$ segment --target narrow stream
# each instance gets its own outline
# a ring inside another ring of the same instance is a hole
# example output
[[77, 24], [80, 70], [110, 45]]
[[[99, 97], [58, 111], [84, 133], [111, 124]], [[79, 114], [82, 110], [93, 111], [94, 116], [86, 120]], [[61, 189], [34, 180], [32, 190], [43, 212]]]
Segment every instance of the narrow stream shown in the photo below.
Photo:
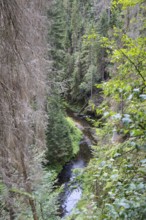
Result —
[[79, 182], [80, 181], [76, 181], [77, 174], [74, 173], [74, 170], [78, 168], [82, 170], [87, 165], [89, 161], [92, 156], [91, 151], [91, 146], [93, 142], [93, 138], [91, 136], [91, 132], [88, 132], [91, 128], [89, 124], [84, 120], [77, 117], [73, 115], [70, 115], [74, 121], [76, 125], [83, 133], [83, 137], [80, 143], [80, 150], [76, 157], [77, 158], [75, 158], [65, 165], [62, 171], [59, 175], [58, 180], [59, 178], [59, 183], [60, 185], [64, 184], [64, 191], [61, 195], [61, 216], [62, 218], [68, 215], [70, 215], [73, 209], [81, 198], [82, 194], [82, 187]]

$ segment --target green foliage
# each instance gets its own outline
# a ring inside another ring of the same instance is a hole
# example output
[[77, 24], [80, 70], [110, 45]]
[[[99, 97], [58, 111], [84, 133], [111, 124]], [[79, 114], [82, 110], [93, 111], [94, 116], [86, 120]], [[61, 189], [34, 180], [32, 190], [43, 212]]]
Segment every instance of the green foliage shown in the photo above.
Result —
[[50, 28], [48, 31], [49, 45], [50, 43], [49, 54], [51, 60], [52, 58], [52, 67], [49, 75], [49, 79], [54, 82], [56, 82], [58, 88], [61, 92], [65, 92], [64, 91], [62, 84], [60, 87], [60, 82], [62, 82], [64, 78], [65, 70], [66, 50], [65, 51], [66, 43], [68, 46], [69, 42], [69, 38], [67, 28], [66, 19], [66, 15], [63, 3], [63, 0], [56, 0], [51, 2], [50, 8], [48, 11], [48, 18], [51, 25], [50, 24]]
[[[93, 146], [94, 156], [91, 160], [82, 177], [84, 183], [83, 187], [84, 191], [82, 199], [78, 204], [77, 208], [74, 212], [72, 217], [76, 219], [83, 219], [87, 220], [92, 218], [93, 219], [105, 219], [109, 220], [114, 219], [118, 220], [133, 219], [145, 219], [146, 211], [146, 185], [145, 181], [146, 167], [146, 154], [142, 149], [138, 149], [136, 144], [133, 139], [129, 139], [121, 143], [117, 143], [113, 145], [110, 141], [112, 126], [109, 121], [104, 128], [96, 130], [99, 138], [98, 146]], [[140, 138], [139, 143], [143, 142]]]
[[8, 210], [6, 210], [6, 207], [4, 198], [7, 197], [7, 189], [5, 185], [3, 184], [1, 180], [0, 181], [0, 214], [1, 212], [0, 219], [3, 220], [5, 217], [6, 219], [7, 213], [8, 215]]
[[[144, 220], [146, 217], [146, 184], [145, 180], [146, 168], [146, 132], [145, 130], [146, 124], [146, 51], [145, 25], [144, 21], [145, 6], [142, 0], [124, 0], [112, 1], [110, 8], [105, 8], [100, 14], [98, 18], [91, 12], [93, 8], [89, 1], [68, 0], [63, 2], [65, 10], [63, 12], [66, 16], [66, 30], [63, 30], [64, 41], [61, 48], [67, 55], [63, 59], [63, 66], [60, 70], [64, 72], [63, 78], [67, 83], [67, 91], [70, 98], [75, 101], [85, 100], [91, 95], [94, 84], [97, 84], [98, 91], [104, 100], [101, 104], [97, 106], [92, 101], [92, 107], [100, 119], [94, 122], [98, 138], [98, 146], [93, 146], [93, 157], [85, 170], [79, 178], [83, 181], [83, 196], [77, 207], [68, 219], [86, 220], [91, 219], [107, 220], [116, 219], [116, 220], [137, 219]], [[57, 149], [57, 153], [61, 149], [64, 162], [69, 155], [78, 152], [77, 144], [80, 138], [80, 134], [75, 130], [69, 118], [65, 123], [65, 119], [55, 104], [50, 115], [52, 119], [57, 122], [55, 133], [61, 135], [53, 135], [51, 127], [49, 137], [51, 149]], [[70, 150], [73, 146], [73, 152], [68, 154], [69, 150], [65, 146], [70, 144]], [[136, 21], [136, 34], [131, 31]], [[137, 25], [137, 13], [140, 17], [140, 25]], [[53, 158], [55, 151], [49, 150], [52, 154], [50, 158]], [[61, 132], [60, 124], [64, 127]], [[56, 114], [54, 109], [58, 109]], [[54, 125], [53, 121], [49, 124]], [[64, 133], [65, 128], [67, 133]], [[55, 136], [55, 139], [50, 139]], [[65, 143], [62, 139], [65, 138]], [[135, 19], [133, 23], [132, 19]]]
[[17, 213], [15, 213], [15, 219], [18, 220], [33, 220], [32, 211], [31, 211], [29, 206], [28, 206], [23, 202], [29, 199], [33, 200], [35, 202], [37, 214], [38, 214], [39, 220], [59, 220], [58, 213], [58, 211], [59, 207], [57, 199], [58, 200], [59, 193], [61, 189], [55, 189], [54, 185], [55, 183], [54, 174], [47, 170], [42, 172], [41, 182], [40, 180], [35, 182], [35, 185], [33, 189], [33, 194], [24, 191], [24, 189], [12, 187], [8, 192], [8, 188], [3, 184], [0, 184], [0, 206], [1, 214], [0, 219], [2, 220], [7, 219], [9, 209], [6, 206], [5, 200], [8, 196], [8, 194], [11, 194], [11, 196], [15, 195], [16, 199], [14, 200], [15, 199], [11, 200], [15, 203], [13, 207], [17, 207], [18, 209]]
[[[74, 54], [75, 61], [74, 68], [72, 75], [71, 86], [71, 95], [73, 100], [86, 100], [87, 96], [91, 96], [92, 94], [92, 90], [95, 82], [98, 82], [101, 76], [100, 76], [97, 63], [98, 55], [98, 43], [95, 38], [96, 38], [96, 36], [92, 26], [88, 26], [87, 30], [85, 35], [83, 35], [83, 41], [80, 46], [80, 50]], [[93, 34], [89, 35], [88, 34], [91, 29], [92, 33]]]
[[47, 129], [47, 134], [46, 132], [47, 138], [47, 146], [46, 159], [48, 160], [48, 164], [63, 164], [69, 160], [72, 156], [73, 151], [72, 146], [72, 144], [70, 136], [70, 130], [69, 125], [65, 117], [64, 111], [62, 106], [61, 101], [58, 95], [53, 96], [49, 99], [48, 103], [49, 107], [48, 112], [49, 121]]
[[[100, 118], [96, 124], [97, 128], [96, 130], [98, 138], [98, 146], [93, 146], [93, 153], [94, 157], [90, 162], [81, 177], [83, 181], [83, 194], [82, 198], [70, 219], [82, 219], [86, 220], [90, 219], [109, 220], [122, 220], [131, 219], [135, 220], [139, 219], [142, 220], [146, 219], [146, 183], [145, 179], [146, 169], [146, 110], [146, 64], [146, 46], [145, 37], [143, 33], [138, 36], [131, 37], [128, 33], [124, 33], [121, 28], [120, 30], [116, 22], [116, 27], [113, 26], [112, 33], [108, 31], [106, 36], [94, 33], [87, 35], [84, 39], [89, 46], [95, 38], [106, 51], [109, 63], [107, 67], [110, 73], [110, 78], [108, 81], [98, 84], [97, 88], [101, 90], [101, 94], [104, 100], [98, 107], [93, 106], [97, 114]], [[123, 4], [123, 9], [130, 6], [133, 6], [144, 1], [117, 1], [113, 1], [113, 10], [117, 10], [117, 3]], [[143, 30], [142, 25], [139, 30]]]
[[48, 113], [49, 121], [47, 131], [47, 147], [46, 158], [48, 162], [48, 163], [52, 168], [55, 167], [55, 171], [57, 168], [58, 172], [61, 169], [62, 165], [66, 163], [70, 159], [79, 151], [79, 143], [81, 139], [82, 135], [82, 132], [76, 127], [75, 123], [71, 118], [67, 117], [66, 117], [62, 102], [59, 96], [55, 95], [50, 98], [48, 102], [49, 108]]
[[59, 220], [58, 214], [59, 206], [58, 202], [59, 194], [61, 189], [54, 189], [56, 188], [52, 185], [56, 184], [52, 173], [48, 171], [44, 171], [44, 175], [41, 184], [38, 185], [40, 186], [36, 186], [36, 187], [34, 195], [36, 199], [38, 205], [38, 209], [40, 209], [39, 215], [39, 219], [46, 220]]
[[114, 4], [122, 4], [124, 10], [125, 9], [128, 7], [131, 7], [144, 2], [144, 0], [115, 0], [117, 1], [114, 0], [113, 3]]
[[82, 133], [80, 129], [75, 126], [75, 122], [69, 117], [67, 117], [68, 125], [69, 123], [70, 132], [70, 136], [72, 144], [73, 154], [74, 155], [78, 153], [79, 149], [79, 143], [82, 137]]
[[79, 101], [80, 100], [85, 100], [87, 96], [91, 95], [93, 84], [93, 82], [97, 82], [100, 78], [100, 74], [98, 73], [97, 58], [98, 53], [97, 52], [98, 47], [96, 42], [93, 43], [92, 47], [84, 44], [82, 41], [82, 37], [85, 33], [89, 33], [91, 29], [95, 26], [95, 22], [93, 20], [92, 8], [92, 4], [88, 1], [68, 0], [69, 1], [62, 0], [60, 1], [56, 0], [48, 12], [49, 18], [52, 22], [52, 26], [49, 34], [51, 41], [52, 48], [51, 49], [51, 53], [53, 60], [53, 71], [55, 74], [57, 82], [62, 82], [61, 91], [63, 95], [70, 99]]

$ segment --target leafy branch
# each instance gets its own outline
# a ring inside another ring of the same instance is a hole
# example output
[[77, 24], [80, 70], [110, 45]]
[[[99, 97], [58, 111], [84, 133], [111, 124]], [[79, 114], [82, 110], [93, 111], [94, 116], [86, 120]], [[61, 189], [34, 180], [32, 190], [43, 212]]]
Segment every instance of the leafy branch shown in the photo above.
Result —
[[138, 68], [136, 64], [124, 53], [122, 49], [119, 50], [127, 59], [135, 68], [135, 69], [139, 75], [142, 79], [144, 83], [145, 86], [145, 79]]

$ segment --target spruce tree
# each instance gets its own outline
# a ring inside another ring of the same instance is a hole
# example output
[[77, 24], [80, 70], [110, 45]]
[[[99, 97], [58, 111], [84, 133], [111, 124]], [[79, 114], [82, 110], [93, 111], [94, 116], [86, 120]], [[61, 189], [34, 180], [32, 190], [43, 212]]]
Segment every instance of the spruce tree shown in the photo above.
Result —
[[55, 94], [56, 95], [52, 95], [48, 102], [49, 104], [48, 117], [49, 115], [49, 121], [47, 129], [47, 148], [46, 157], [48, 161], [48, 164], [64, 164], [72, 155], [72, 145], [70, 135], [69, 125], [65, 117], [63, 108], [62, 107], [61, 101], [59, 96]]

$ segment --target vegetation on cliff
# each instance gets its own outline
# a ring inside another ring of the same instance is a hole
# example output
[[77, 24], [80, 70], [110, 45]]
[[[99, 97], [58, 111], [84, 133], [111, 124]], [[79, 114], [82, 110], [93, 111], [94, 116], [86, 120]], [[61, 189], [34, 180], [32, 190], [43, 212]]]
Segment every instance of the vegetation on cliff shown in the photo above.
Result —
[[78, 144], [82, 136], [81, 132], [76, 128], [74, 123], [65, 113], [65, 102], [72, 106], [80, 114], [88, 114], [90, 120], [95, 128], [98, 141], [92, 148], [93, 158], [78, 178], [82, 183], [83, 191], [82, 198], [73, 212], [67, 219], [86, 220], [90, 219], [94, 220], [129, 220], [142, 220], [146, 219], [146, 36], [146, 23], [145, 19], [146, 11], [146, 4], [144, 0], [96, 0], [92, 1], [82, 0], [54, 0], [48, 1], [32, 0], [24, 2], [17, 0], [12, 1], [6, 0], [1, 0], [0, 5], [1, 16], [0, 25], [1, 29], [0, 34], [1, 38], [0, 57], [1, 64], [0, 85], [0, 176], [0, 202], [1, 220], [13, 220], [18, 219], [23, 220], [55, 220], [60, 219], [58, 211], [58, 195], [59, 191], [56, 186], [56, 172], [78, 152], [79, 148]]

